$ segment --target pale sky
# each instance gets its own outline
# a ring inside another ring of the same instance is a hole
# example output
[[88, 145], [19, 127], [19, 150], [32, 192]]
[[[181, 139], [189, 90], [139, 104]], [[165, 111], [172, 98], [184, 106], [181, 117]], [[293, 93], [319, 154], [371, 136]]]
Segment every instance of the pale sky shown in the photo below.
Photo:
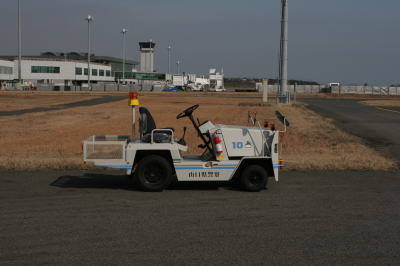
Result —
[[[280, 21], [280, 0], [273, 0], [138, 0], [21, 0], [23, 19], [23, 55], [35, 55], [45, 51], [68, 51], [87, 52], [87, 24], [84, 18], [89, 14], [94, 16], [93, 33], [93, 49], [95, 54], [121, 57], [122, 39], [121, 29], [125, 26], [129, 31], [127, 37], [127, 54], [130, 59], [138, 60], [138, 42], [153, 39], [156, 43], [156, 69], [162, 72], [167, 70], [167, 48], [170, 43], [173, 47], [172, 61], [182, 60], [182, 70], [191, 73], [206, 74], [211, 67], [223, 68], [227, 77], [264, 77], [273, 78], [277, 76]], [[400, 83], [400, 0], [289, 0], [289, 78], [316, 81], [323, 83], [338, 81], [348, 84], [363, 83], [382, 85]], [[1, 38], [0, 55], [17, 54], [17, 0], [0, 0], [0, 34]]]

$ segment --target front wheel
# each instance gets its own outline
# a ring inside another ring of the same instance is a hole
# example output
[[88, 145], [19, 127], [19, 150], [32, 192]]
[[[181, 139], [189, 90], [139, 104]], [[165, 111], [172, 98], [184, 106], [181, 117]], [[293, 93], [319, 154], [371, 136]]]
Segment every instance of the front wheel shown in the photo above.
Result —
[[170, 162], [166, 159], [158, 155], [151, 155], [145, 157], [139, 161], [135, 173], [136, 181], [143, 190], [152, 192], [161, 191], [169, 186], [172, 180], [172, 168]]
[[248, 165], [243, 171], [241, 175], [241, 179], [240, 180], [241, 186], [244, 190], [252, 192], [258, 192], [265, 188], [267, 184], [268, 178], [268, 174], [266, 170], [262, 166], [254, 164], [255, 165]]

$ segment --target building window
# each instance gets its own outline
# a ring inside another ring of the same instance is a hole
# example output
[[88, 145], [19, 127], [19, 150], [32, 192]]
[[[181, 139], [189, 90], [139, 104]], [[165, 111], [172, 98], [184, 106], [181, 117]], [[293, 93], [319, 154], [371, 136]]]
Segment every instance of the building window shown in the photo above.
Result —
[[96, 69], [92, 69], [92, 74], [93, 76], [97, 76], [98, 74], [98, 70]]
[[5, 74], [9, 75], [13, 74], [13, 68], [11, 67], [4, 66], [0, 66], [0, 74]]
[[[145, 73], [129, 72], [125, 72], [125, 78], [128, 79], [148, 80], [165, 80], [165, 74], [157, 73]], [[123, 72], [115, 72], [115, 77], [121, 79], [123, 78]]]
[[99, 76], [105, 77], [104, 76], [104, 70], [99, 70]]
[[82, 68], [80, 68], [76, 67], [75, 70], [75, 74], [78, 75], [82, 75]]
[[59, 74], [60, 72], [60, 67], [48, 66], [31, 66], [31, 73], [50, 73]]
[[110, 70], [106, 70], [106, 76], [109, 77], [111, 76], [111, 71]]
[[86, 75], [87, 77], [88, 73], [88, 68], [84, 68], [84, 75]]

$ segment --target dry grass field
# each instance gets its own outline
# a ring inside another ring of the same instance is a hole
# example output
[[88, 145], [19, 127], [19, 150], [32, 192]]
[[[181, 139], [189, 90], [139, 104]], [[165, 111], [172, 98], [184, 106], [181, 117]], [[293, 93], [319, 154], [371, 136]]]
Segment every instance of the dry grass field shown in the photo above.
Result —
[[297, 97], [300, 98], [319, 98], [340, 99], [350, 99], [371, 100], [376, 100], [395, 99], [399, 100], [400, 96], [394, 95], [389, 95], [391, 96], [386, 95], [366, 94], [365, 95], [359, 94], [335, 94], [325, 93], [321, 93], [319, 94], [298, 94]]
[[[175, 127], [177, 138], [181, 136], [183, 126], [187, 126], [188, 130], [186, 138], [191, 154], [200, 152], [196, 145], [201, 143], [188, 119], [175, 120], [176, 115], [193, 104], [200, 104], [200, 108], [195, 113], [201, 121], [208, 120], [218, 123], [237, 125], [247, 125], [247, 111], [257, 112], [257, 117], [261, 122], [265, 119], [273, 122], [280, 127], [280, 123], [276, 120], [274, 114], [275, 110], [281, 111], [292, 124], [282, 141], [283, 148], [282, 157], [285, 161], [288, 169], [299, 170], [320, 169], [362, 169], [387, 170], [393, 168], [395, 163], [365, 145], [360, 139], [349, 135], [340, 130], [328, 119], [322, 118], [301, 104], [279, 107], [259, 107], [239, 106], [240, 103], [256, 103], [259, 99], [251, 98], [243, 98], [240, 94], [236, 94], [232, 97], [227, 94], [201, 94], [189, 93], [175, 94], [158, 93], [154, 94], [143, 94], [140, 99], [141, 105], [149, 108], [155, 119], [158, 127]], [[82, 163], [81, 145], [82, 141], [92, 135], [129, 135], [131, 128], [131, 112], [126, 100], [121, 101], [85, 107], [78, 107], [62, 110], [32, 113], [15, 116], [0, 116], [0, 168], [11, 169], [36, 169], [85, 168], [91, 167]], [[5, 94], [0, 94], [0, 108], [8, 110], [15, 110], [29, 106], [43, 106], [56, 104], [95, 97], [99, 94], [77, 96], [72, 93], [60, 94], [47, 94], [35, 93], [27, 97], [23, 94], [16, 94], [12, 96]], [[7, 102], [7, 108], [2, 104]]]
[[367, 105], [374, 106], [379, 106], [396, 107], [400, 107], [400, 99], [386, 99], [382, 100], [375, 100], [363, 101], [362, 103]]

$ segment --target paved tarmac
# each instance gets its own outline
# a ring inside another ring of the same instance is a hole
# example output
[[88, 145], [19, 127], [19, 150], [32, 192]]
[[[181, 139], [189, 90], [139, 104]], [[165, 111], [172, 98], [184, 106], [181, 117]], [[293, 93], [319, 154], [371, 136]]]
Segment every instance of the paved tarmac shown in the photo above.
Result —
[[73, 102], [71, 103], [56, 105], [48, 107], [40, 107], [28, 109], [15, 110], [11, 111], [0, 111], [0, 116], [8, 116], [21, 115], [29, 113], [42, 112], [58, 110], [62, 110], [72, 108], [86, 106], [90, 106], [107, 103], [117, 101], [119, 101], [123, 99], [126, 99], [126, 96], [101, 96], [103, 97], [99, 97], [91, 99]]
[[[368, 142], [368, 144], [372, 146], [378, 150], [388, 154], [400, 162], [400, 112], [395, 112], [386, 110], [372, 106], [369, 106], [359, 103], [360, 100], [354, 99], [300, 99], [300, 101], [307, 103], [311, 109], [322, 115], [335, 119], [338, 125], [346, 131], [362, 138]], [[396, 111], [396, 108], [388, 107], [384, 108]]]
[[188, 185], [158, 193], [148, 193], [132, 190], [125, 176], [112, 172], [104, 172], [85, 175], [81, 172], [0, 172], [0, 265], [78, 265], [161, 264], [165, 265], [210, 264], [234, 265], [241, 264], [328, 265], [336, 264], [395, 265], [400, 263], [400, 173], [354, 172], [284, 172], [280, 183], [271, 182], [270, 188], [259, 193], [248, 193], [214, 185]]
[[[400, 172], [283, 172], [279, 183], [270, 182], [269, 189], [258, 193], [250, 193], [212, 184], [185, 184], [162, 193], [143, 193], [132, 188], [123, 173], [104, 171], [95, 173], [72, 171], [4, 172], [0, 173], [0, 265], [37, 265], [162, 264], [170, 265], [181, 264], [261, 264], [306, 265], [358, 264], [367, 265], [400, 265]], [[348, 131], [364, 138], [375, 147], [396, 157], [399, 147], [396, 131], [399, 125], [399, 114], [379, 110], [373, 107], [361, 106], [354, 100], [321, 100], [305, 100], [316, 112], [338, 119], [338, 125]]]

